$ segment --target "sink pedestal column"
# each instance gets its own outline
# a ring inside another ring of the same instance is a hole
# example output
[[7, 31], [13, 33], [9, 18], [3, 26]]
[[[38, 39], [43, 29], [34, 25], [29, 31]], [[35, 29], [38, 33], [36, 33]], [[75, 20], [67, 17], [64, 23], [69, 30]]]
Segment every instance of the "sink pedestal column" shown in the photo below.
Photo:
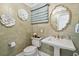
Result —
[[60, 56], [60, 48], [56, 47], [54, 47], [54, 56]]

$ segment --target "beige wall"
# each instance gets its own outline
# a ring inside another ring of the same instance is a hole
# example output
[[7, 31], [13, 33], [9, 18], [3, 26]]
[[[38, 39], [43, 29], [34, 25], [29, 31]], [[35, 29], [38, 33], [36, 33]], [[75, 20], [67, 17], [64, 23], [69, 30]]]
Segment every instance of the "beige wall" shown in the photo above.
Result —
[[[4, 13], [9, 9], [7, 8], [12, 8], [12, 9], [11, 13], [13, 17], [14, 17], [16, 21], [16, 25], [10, 28], [7, 28], [0, 23], [0, 55], [15, 55], [22, 51], [24, 48], [31, 44], [31, 39], [30, 39], [32, 31], [33, 28], [33, 32], [35, 32], [39, 34], [41, 36], [57, 35], [61, 35], [62, 32], [66, 35], [63, 36], [67, 36], [70, 35], [72, 40], [73, 40], [75, 45], [77, 49], [76, 52], [79, 52], [79, 34], [74, 32], [74, 28], [76, 23], [78, 23], [79, 18], [78, 14], [79, 16], [79, 4], [61, 4], [67, 7], [71, 10], [72, 14], [71, 22], [69, 26], [63, 31], [61, 32], [55, 32], [52, 28], [50, 24], [50, 17], [49, 18], [49, 22], [47, 23], [33, 25], [31, 28], [31, 26], [30, 17], [31, 19], [30, 14], [31, 14], [30, 9], [29, 7], [24, 5], [25, 4], [0, 4], [0, 15]], [[19, 8], [23, 8], [27, 10], [29, 13], [29, 17], [27, 21], [23, 21], [19, 19], [17, 15], [17, 11]], [[47, 53], [51, 55], [53, 55], [53, 47], [50, 46], [42, 43], [42, 45], [40, 49], [42, 51]], [[73, 52], [68, 50], [61, 49], [61, 55], [72, 55]], [[16, 42], [16, 47], [14, 48], [9, 48], [8, 45], [9, 42], [11, 42], [14, 41]], [[49, 9], [49, 16], [50, 16], [51, 10], [57, 5], [59, 4], [52, 4], [54, 3], [50, 4]], [[41, 33], [41, 29], [45, 30], [43, 31], [45, 32]]]
[[[30, 40], [31, 34], [31, 26], [30, 17], [31, 19], [30, 14], [31, 16], [30, 8], [27, 6], [23, 4], [11, 4], [7, 3], [9, 4], [0, 4], [0, 15], [6, 12], [6, 10], [7, 12], [10, 7], [12, 10], [9, 10], [16, 21], [16, 25], [12, 27], [8, 28], [7, 28], [4, 26], [0, 24], [0, 55], [4, 55], [2, 56], [7, 55], [15, 55], [22, 51], [25, 47], [31, 44], [31, 38]], [[17, 14], [17, 10], [21, 8], [26, 9], [27, 10], [29, 14], [29, 19], [28, 17], [27, 21], [22, 21], [22, 20], [18, 18]], [[16, 42], [16, 47], [14, 48], [10, 48], [8, 45], [9, 42], [11, 42], [14, 41]]]
[[[50, 24], [50, 14], [53, 8], [57, 5], [59, 5], [59, 4], [55, 4], [53, 3], [49, 5], [49, 22], [47, 23], [40, 24], [36, 24], [32, 25], [33, 30], [33, 34], [35, 32], [39, 34], [37, 35], [43, 36], [56, 35], [54, 36], [61, 35], [61, 33], [63, 33], [65, 37], [71, 36], [71, 38], [74, 42], [76, 48], [77, 48], [76, 52], [79, 52], [79, 34], [74, 32], [74, 28], [76, 23], [78, 23], [79, 17], [79, 4], [67, 4], [69, 3], [65, 4], [60, 4], [66, 6], [67, 7], [71, 10], [72, 17], [71, 18], [71, 22], [67, 28], [63, 31], [59, 32], [54, 31]], [[53, 48], [52, 47], [45, 44], [42, 44], [41, 48], [39, 49], [42, 51], [47, 53], [51, 55], [53, 55]], [[72, 55], [73, 52], [68, 50], [61, 49], [61, 55]], [[41, 29], [45, 30], [43, 31], [45, 32], [41, 33]]]

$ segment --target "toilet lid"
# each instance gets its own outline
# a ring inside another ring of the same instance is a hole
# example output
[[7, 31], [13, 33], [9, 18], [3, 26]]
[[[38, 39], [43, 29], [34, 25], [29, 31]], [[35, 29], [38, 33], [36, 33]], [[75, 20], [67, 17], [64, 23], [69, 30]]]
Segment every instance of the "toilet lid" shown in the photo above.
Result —
[[38, 48], [34, 46], [29, 46], [30, 47], [26, 47], [24, 50], [24, 52], [32, 52]]

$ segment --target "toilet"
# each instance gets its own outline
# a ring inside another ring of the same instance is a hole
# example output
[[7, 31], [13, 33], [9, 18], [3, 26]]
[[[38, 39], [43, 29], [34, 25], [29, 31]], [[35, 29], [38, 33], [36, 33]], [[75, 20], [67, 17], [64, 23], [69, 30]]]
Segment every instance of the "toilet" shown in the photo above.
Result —
[[39, 55], [38, 47], [42, 46], [41, 45], [41, 38], [32, 38], [32, 45], [27, 47], [23, 50], [24, 54], [24, 56], [35, 56]]

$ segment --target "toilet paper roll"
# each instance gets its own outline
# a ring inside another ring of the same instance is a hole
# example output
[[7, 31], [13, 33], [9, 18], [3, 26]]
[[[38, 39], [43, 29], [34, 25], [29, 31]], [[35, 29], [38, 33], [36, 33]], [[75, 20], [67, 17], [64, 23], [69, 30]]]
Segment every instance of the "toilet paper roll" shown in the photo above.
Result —
[[9, 45], [11, 48], [16, 46], [16, 43], [15, 42], [11, 42], [10, 44], [9, 42]]
[[73, 56], [78, 56], [78, 53], [74, 52], [76, 53], [73, 53]]

